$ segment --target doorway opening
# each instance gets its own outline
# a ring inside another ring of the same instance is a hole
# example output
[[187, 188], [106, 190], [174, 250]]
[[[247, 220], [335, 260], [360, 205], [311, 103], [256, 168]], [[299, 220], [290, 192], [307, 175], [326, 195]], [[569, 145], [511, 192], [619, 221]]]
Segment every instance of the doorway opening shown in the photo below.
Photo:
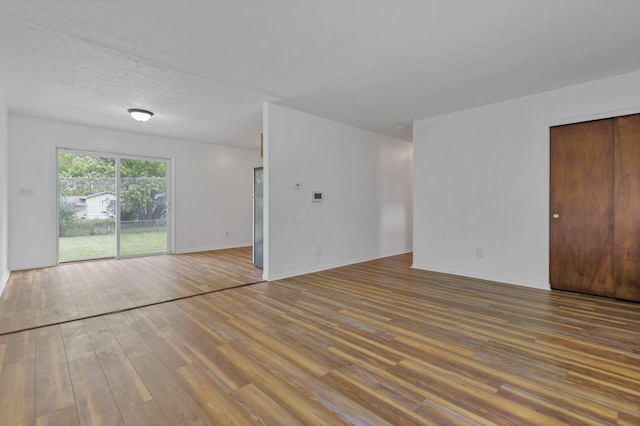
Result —
[[169, 245], [169, 228], [168, 215], [170, 162], [164, 159], [139, 158], [71, 151], [60, 149], [58, 153], [58, 261], [63, 262], [167, 253]]

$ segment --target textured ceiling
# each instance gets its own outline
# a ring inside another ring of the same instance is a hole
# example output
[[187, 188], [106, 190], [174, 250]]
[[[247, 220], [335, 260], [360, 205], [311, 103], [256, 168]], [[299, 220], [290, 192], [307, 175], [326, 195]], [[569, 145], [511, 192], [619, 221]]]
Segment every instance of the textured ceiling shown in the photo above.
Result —
[[[413, 120], [640, 69], [640, 0], [323, 0], [217, 0], [0, 0], [0, 85], [11, 112], [47, 118], [211, 143], [251, 148], [259, 147], [262, 102], [270, 101], [383, 134], [411, 141]], [[130, 107], [148, 108], [157, 114], [147, 123], [134, 122], [125, 112]]]

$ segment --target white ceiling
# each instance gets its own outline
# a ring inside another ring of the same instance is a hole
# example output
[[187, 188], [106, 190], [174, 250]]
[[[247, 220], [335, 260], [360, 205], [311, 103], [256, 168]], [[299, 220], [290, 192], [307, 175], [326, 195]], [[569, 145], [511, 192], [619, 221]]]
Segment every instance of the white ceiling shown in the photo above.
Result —
[[[257, 148], [262, 125], [262, 102], [270, 101], [386, 135], [411, 140], [413, 120], [640, 69], [640, 0], [172, 0], [0, 0], [0, 85], [11, 112], [47, 118], [224, 145]], [[148, 108], [157, 114], [147, 123], [134, 122], [125, 111], [130, 107]]]

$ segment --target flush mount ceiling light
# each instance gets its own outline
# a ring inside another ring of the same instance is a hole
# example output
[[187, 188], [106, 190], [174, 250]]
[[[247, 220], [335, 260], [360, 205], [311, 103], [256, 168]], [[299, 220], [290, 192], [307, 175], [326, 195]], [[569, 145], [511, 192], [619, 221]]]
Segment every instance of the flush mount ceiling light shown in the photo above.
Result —
[[128, 109], [128, 111], [133, 118], [138, 121], [144, 122], [147, 121], [154, 115], [153, 112], [147, 111], [147, 110], [131, 108], [132, 109]]

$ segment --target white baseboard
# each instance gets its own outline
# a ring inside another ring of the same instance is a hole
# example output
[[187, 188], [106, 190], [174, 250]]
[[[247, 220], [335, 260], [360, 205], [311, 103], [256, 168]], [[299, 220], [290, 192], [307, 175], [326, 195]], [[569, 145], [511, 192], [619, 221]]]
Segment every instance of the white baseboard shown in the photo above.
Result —
[[238, 243], [230, 245], [220, 245], [203, 247], [178, 250], [175, 251], [175, 254], [181, 254], [201, 252], [208, 251], [228, 249], [247, 247], [252, 246], [252, 241], [247, 243]]
[[273, 281], [308, 274], [341, 267], [373, 260], [408, 253], [414, 250], [410, 248], [408, 249], [404, 249], [400, 251], [390, 253], [382, 254], [359, 258], [349, 259], [349, 260], [327, 264], [319, 265], [315, 267], [308, 268], [304, 268], [275, 275], [270, 275], [268, 278], [263, 275], [263, 279], [269, 281]]
[[35, 269], [39, 269], [52, 267], [57, 266], [57, 263], [41, 263], [41, 264], [19, 265], [12, 265], [14, 264], [9, 265], [11, 271], [18, 271]]
[[453, 275], [478, 279], [513, 285], [545, 290], [550, 290], [550, 286], [548, 283], [544, 283], [535, 282], [509, 277], [486, 274], [480, 274], [463, 270], [443, 268], [432, 265], [418, 264], [414, 263], [411, 268], [422, 270]]
[[0, 296], [1, 296], [8, 281], [10, 275], [10, 271], [8, 270], [7, 270], [0, 279]]

